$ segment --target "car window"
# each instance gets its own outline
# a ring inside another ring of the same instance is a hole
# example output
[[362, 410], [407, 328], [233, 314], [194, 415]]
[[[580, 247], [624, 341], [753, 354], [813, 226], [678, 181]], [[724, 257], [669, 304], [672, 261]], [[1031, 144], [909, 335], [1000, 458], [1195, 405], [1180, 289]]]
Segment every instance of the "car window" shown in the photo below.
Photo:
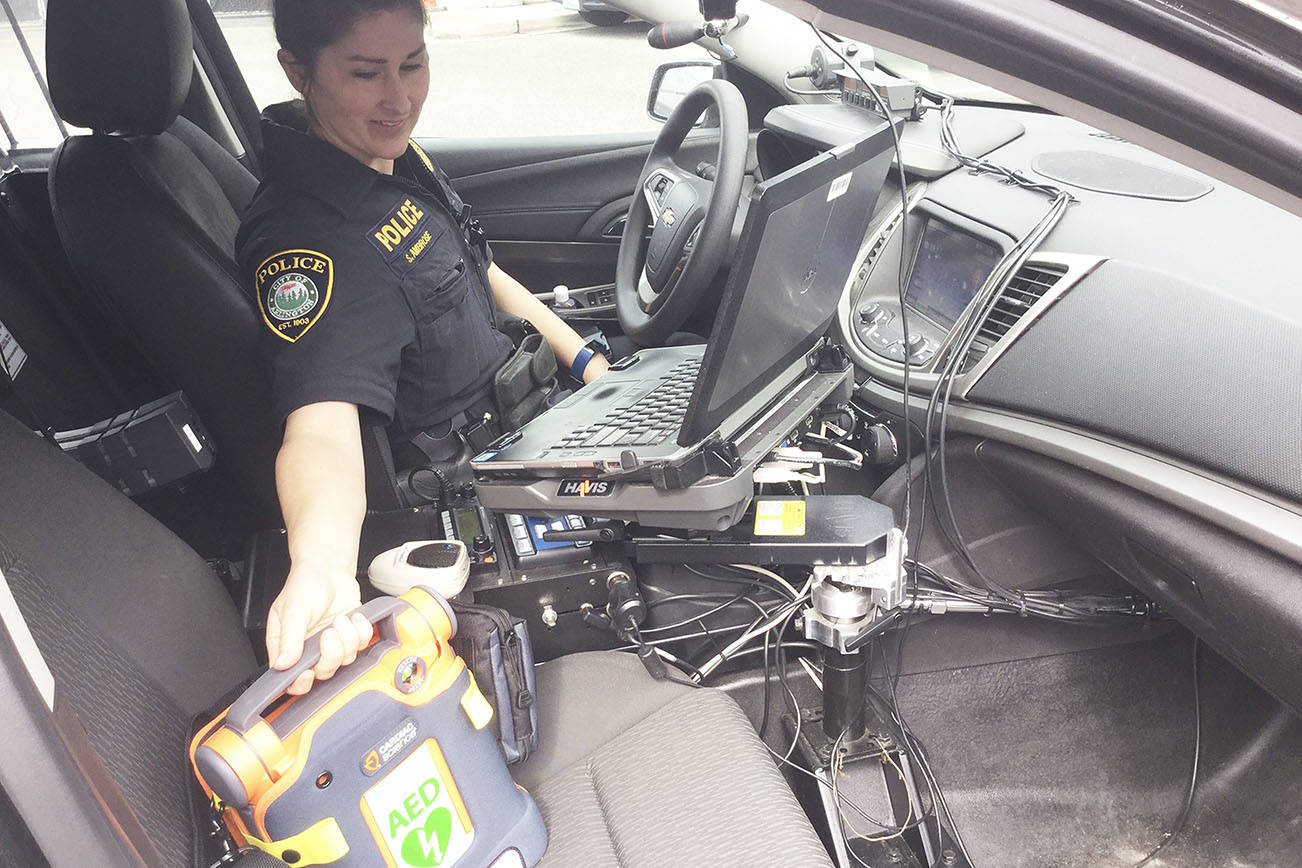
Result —
[[46, 0], [0, 0], [0, 147], [5, 153], [52, 148], [65, 138], [69, 131], [51, 108], [45, 83], [44, 18]]
[[[431, 60], [431, 91], [415, 133], [416, 137], [507, 137], [631, 132], [657, 130], [660, 124], [646, 113], [647, 96], [655, 67], [669, 61], [709, 58], [706, 52], [694, 44], [667, 51], [652, 49], [646, 42], [647, 23], [629, 19], [597, 0], [549, 0], [501, 5], [502, 0], [427, 0], [430, 23], [426, 38]], [[270, 0], [213, 0], [213, 10], [259, 108], [295, 96], [275, 58], [277, 48], [269, 12]]]

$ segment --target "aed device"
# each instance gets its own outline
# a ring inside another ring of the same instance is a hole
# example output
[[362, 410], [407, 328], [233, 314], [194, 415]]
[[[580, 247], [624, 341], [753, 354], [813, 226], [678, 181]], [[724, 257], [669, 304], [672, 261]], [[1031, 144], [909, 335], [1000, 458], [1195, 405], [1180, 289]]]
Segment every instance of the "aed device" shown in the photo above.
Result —
[[547, 846], [547, 833], [534, 799], [510, 778], [491, 726], [492, 709], [449, 641], [457, 626], [448, 602], [420, 585], [397, 597], [381, 597], [367, 603], [360, 612], [376, 626], [376, 638], [354, 661], [300, 697], [284, 694], [297, 676], [320, 660], [319, 637], [310, 637], [298, 665], [286, 671], [269, 670], [192, 740], [189, 753], [198, 778], [239, 845], [254, 845], [293, 866], [328, 865], [343, 868], [526, 868], [539, 862]]

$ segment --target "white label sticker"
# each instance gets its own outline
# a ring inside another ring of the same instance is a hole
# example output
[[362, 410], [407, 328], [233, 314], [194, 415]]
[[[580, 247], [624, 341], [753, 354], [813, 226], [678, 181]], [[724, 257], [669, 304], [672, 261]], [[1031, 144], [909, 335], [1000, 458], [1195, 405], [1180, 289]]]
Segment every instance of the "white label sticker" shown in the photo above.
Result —
[[458, 814], [455, 785], [447, 772], [436, 742], [429, 738], [382, 780], [364, 794], [363, 803], [378, 834], [387, 850], [391, 864], [400, 868], [452, 868], [469, 849], [474, 837], [474, 828], [465, 828]]
[[851, 172], [837, 178], [831, 184], [827, 198], [827, 201], [831, 201], [845, 194], [849, 189], [853, 173]]
[[27, 358], [27, 355], [14, 336], [4, 325], [0, 322], [0, 355], [11, 380], [15, 380]]
[[203, 452], [203, 445], [192, 429], [189, 423], [182, 425], [182, 430], [188, 439], [196, 454]]

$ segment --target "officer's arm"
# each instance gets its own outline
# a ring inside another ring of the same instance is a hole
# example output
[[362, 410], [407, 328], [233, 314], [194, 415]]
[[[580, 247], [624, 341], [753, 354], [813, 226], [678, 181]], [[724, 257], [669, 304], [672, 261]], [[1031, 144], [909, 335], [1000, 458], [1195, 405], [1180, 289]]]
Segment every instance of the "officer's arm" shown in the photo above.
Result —
[[[521, 284], [493, 263], [489, 268], [488, 275], [495, 302], [499, 310], [528, 320], [548, 342], [561, 366], [568, 368], [585, 344], [584, 340], [564, 321]], [[584, 383], [593, 381], [608, 369], [608, 361], [599, 354], [591, 358], [583, 372]]]
[[299, 659], [305, 637], [323, 628], [320, 663], [296, 682], [290, 693], [304, 692], [315, 678], [328, 678], [342, 665], [350, 663], [372, 635], [369, 623], [359, 615], [347, 616], [360, 605], [360, 591], [355, 576], [361, 525], [366, 509], [363, 456], [357, 406], [340, 402], [323, 402], [300, 407], [287, 417], [283, 442], [276, 460], [276, 483], [288, 535], [291, 564], [289, 576], [268, 617], [267, 642], [270, 661], [275, 668], [286, 669]]

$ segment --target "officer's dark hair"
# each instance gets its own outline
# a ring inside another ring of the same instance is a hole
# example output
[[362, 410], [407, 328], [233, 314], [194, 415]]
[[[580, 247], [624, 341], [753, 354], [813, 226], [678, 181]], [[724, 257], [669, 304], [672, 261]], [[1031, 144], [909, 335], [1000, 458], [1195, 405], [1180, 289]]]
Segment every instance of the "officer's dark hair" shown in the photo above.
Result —
[[428, 25], [428, 14], [422, 0], [273, 0], [274, 31], [280, 47], [292, 54], [296, 60], [312, 69], [321, 50], [343, 38], [362, 17], [371, 14], [406, 9], [416, 15], [424, 25]]

